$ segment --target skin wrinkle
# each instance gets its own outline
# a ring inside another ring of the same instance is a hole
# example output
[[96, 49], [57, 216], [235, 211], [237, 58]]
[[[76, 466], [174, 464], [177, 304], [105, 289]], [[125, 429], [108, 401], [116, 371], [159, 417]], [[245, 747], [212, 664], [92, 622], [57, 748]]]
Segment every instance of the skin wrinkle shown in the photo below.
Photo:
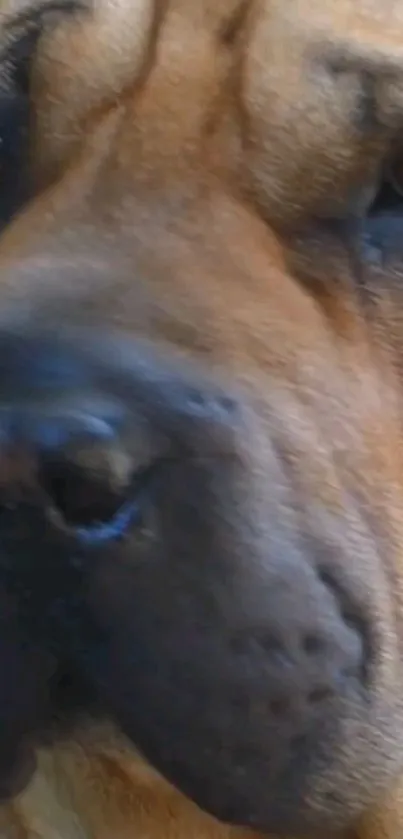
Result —
[[[150, 503], [141, 540], [132, 535], [97, 556], [84, 605], [107, 639], [102, 654], [86, 650], [90, 674], [117, 724], [178, 789], [163, 780], [109, 723], [87, 718], [38, 752], [39, 769], [30, 786], [3, 811], [5, 838], [121, 839], [134, 835], [162, 839], [245, 839], [247, 830], [224, 826], [189, 801], [184, 792], [217, 816], [294, 839], [303, 832], [310, 839], [382, 839], [394, 839], [403, 821], [398, 779], [401, 768], [402, 463], [401, 378], [401, 243], [393, 240], [382, 263], [374, 267], [363, 256], [356, 232], [401, 123], [401, 9], [391, 1], [382, 8], [367, 0], [256, 0], [247, 7], [233, 0], [165, 0], [161, 3], [96, 0], [88, 14], [56, 23], [39, 40], [30, 71], [30, 181], [35, 197], [4, 233], [0, 245], [2, 315], [57, 322], [127, 329], [133, 340], [133, 371], [124, 374], [118, 394], [132, 412], [140, 368], [134, 359], [148, 357], [143, 339], [156, 347], [156, 369], [171, 358], [177, 382], [182, 382], [181, 360], [193, 361], [192, 385], [212, 415], [202, 420], [165, 401], [158, 418], [192, 454], [169, 465], [157, 501]], [[58, 546], [68, 565], [69, 551], [56, 528], [30, 546], [9, 531], [19, 559], [34, 553], [38, 579]], [[243, 420], [218, 416], [210, 392], [219, 381], [237, 396]], [[265, 708], [278, 708], [277, 688], [287, 695], [288, 709], [272, 720]], [[148, 399], [150, 451], [159, 453]], [[350, 243], [334, 222], [351, 218]], [[0, 553], [7, 541], [5, 520], [0, 518]], [[159, 550], [162, 539], [171, 573], [167, 577]], [[22, 5], [4, 0], [6, 19]], [[339, 688], [341, 674], [350, 668], [355, 675]], [[150, 399], [164, 374], [149, 381]], [[87, 371], [85, 340], [78, 363]], [[93, 374], [85, 372], [90, 402]], [[136, 670], [136, 654], [149, 665]], [[3, 399], [10, 400], [3, 371]], [[82, 665], [81, 650], [68, 650]], [[31, 338], [32, 359], [39, 349]]]

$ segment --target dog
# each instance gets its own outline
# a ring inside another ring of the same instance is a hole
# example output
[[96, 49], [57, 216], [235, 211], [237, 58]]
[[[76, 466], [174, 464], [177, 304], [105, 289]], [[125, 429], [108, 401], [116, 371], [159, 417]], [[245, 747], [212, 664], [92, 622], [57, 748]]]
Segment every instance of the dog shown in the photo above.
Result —
[[0, 543], [2, 620], [0, 658], [2, 837], [81, 839], [249, 837], [251, 831], [275, 838], [395, 839], [403, 832], [403, 673], [401, 651], [403, 634], [402, 259], [403, 5], [392, 0], [140, 0], [2, 0], [0, 54], [3, 127], [0, 368], [2, 445]]

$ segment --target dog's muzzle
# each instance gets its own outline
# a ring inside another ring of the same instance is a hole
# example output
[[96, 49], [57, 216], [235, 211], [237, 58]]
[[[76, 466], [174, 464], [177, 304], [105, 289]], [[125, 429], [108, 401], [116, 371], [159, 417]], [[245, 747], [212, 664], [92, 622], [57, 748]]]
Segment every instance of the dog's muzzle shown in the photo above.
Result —
[[345, 578], [325, 547], [296, 537], [277, 498], [275, 453], [266, 466], [263, 449], [253, 461], [255, 417], [245, 398], [212, 384], [197, 368], [178, 361], [170, 363], [153, 348], [119, 338], [58, 332], [47, 335], [9, 330], [0, 334], [0, 421], [3, 470], [0, 482], [0, 554], [6, 588], [19, 603], [21, 622], [40, 649], [76, 673], [84, 673], [103, 712], [112, 717], [157, 768], [202, 806], [223, 819], [282, 834], [347, 826], [369, 804], [399, 760], [400, 744], [390, 743], [385, 761], [379, 760], [396, 709], [376, 694], [372, 602], [361, 590], [372, 590], [370, 575], [363, 586], [354, 574]]

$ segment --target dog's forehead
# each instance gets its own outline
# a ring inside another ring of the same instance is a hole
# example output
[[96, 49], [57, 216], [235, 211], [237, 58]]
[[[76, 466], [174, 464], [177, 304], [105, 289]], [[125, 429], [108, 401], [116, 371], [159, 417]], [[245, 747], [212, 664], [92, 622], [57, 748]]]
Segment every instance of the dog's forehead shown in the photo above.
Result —
[[399, 0], [386, 0], [382, 3], [372, 0], [264, 0], [248, 2], [244, 0], [169, 0], [162, 4], [155, 0], [59, 0], [0, 0], [0, 19], [9, 20], [21, 15], [55, 10], [61, 13], [71, 11], [71, 6], [88, 11], [85, 19], [81, 17], [81, 24], [91, 26], [91, 37], [94, 37], [94, 22], [123, 38], [128, 35], [127, 26], [133, 35], [130, 25], [138, 31], [139, 26], [147, 30], [147, 22], [158, 23], [173, 16], [176, 28], [180, 30], [182, 21], [206, 30], [215, 30], [233, 19], [242, 19], [242, 12], [256, 14], [261, 24], [267, 22], [269, 30], [278, 27], [282, 21], [287, 29], [297, 29], [301, 34], [301, 25], [312, 32], [332, 30], [334, 36], [360, 33], [361, 40], [370, 42], [373, 35], [379, 48], [383, 30], [388, 36], [394, 34], [396, 43], [399, 39], [394, 27], [403, 21], [403, 6]]
[[[301, 60], [308, 74], [310, 58], [331, 56], [335, 61], [346, 56], [369, 62], [403, 63], [403, 48], [400, 32], [403, 27], [403, 3], [393, 0], [305, 0], [167, 0], [162, 4], [155, 0], [23, 0], [1, 0], [0, 5], [0, 27], [21, 20], [29, 21], [30, 16], [46, 20], [45, 35], [40, 42], [38, 70], [42, 84], [35, 86], [36, 103], [46, 98], [46, 108], [74, 101], [79, 116], [80, 102], [91, 108], [121, 94], [122, 90], [144, 78], [150, 65], [188, 66], [197, 78], [196, 50], [201, 56], [200, 75], [204, 77], [206, 64], [220, 73], [223, 66], [215, 58], [236, 44], [246, 59], [246, 77], [276, 77], [276, 85], [282, 85], [296, 73], [301, 77]], [[55, 125], [56, 133], [63, 126]]]
[[[44, 22], [29, 67], [30, 107], [36, 118], [31, 123], [32, 168], [37, 185], [48, 183], [83, 140], [96, 135], [106, 113], [125, 114], [125, 131], [121, 127], [108, 142], [116, 159], [124, 159], [120, 152], [125, 142], [134, 148], [134, 139], [153, 156], [152, 168], [161, 157], [168, 167], [168, 137], [174, 159], [191, 137], [199, 136], [229, 78], [238, 91], [235, 98], [223, 96], [223, 111], [233, 111], [234, 158], [241, 157], [244, 172], [259, 200], [266, 220], [326, 213], [338, 217], [348, 203], [362, 206], [373, 191], [380, 162], [389, 152], [390, 139], [400, 127], [401, 72], [403, 68], [403, 3], [389, 0], [273, 0], [107, 0], [0, 0], [0, 47], [2, 14], [6, 29], [21, 31], [19, 21], [42, 15]], [[130, 170], [137, 169], [137, 159], [130, 158]]]
[[[64, 65], [79, 78], [85, 78], [87, 88], [94, 84], [113, 90], [128, 84], [141, 73], [149, 51], [158, 40], [168, 40], [177, 58], [192, 54], [192, 47], [197, 40], [212, 37], [218, 45], [228, 45], [227, 35], [239, 30], [245, 33], [242, 44], [253, 51], [255, 42], [264, 43], [267, 52], [264, 59], [269, 69], [271, 49], [281, 43], [296, 49], [295, 61], [288, 61], [290, 71], [301, 51], [312, 48], [339, 48], [349, 53], [359, 52], [368, 57], [392, 51], [394, 56], [403, 51], [399, 30], [403, 25], [403, 4], [395, 0], [380, 3], [375, 0], [255, 0], [169, 0], [162, 4], [155, 0], [35, 0], [0, 0], [0, 25], [40, 16], [54, 24], [46, 27], [48, 37], [41, 42], [47, 58], [58, 63], [60, 84], [66, 80], [61, 69]], [[50, 66], [48, 61], [43, 69], [46, 73]], [[160, 56], [153, 54], [154, 61]]]

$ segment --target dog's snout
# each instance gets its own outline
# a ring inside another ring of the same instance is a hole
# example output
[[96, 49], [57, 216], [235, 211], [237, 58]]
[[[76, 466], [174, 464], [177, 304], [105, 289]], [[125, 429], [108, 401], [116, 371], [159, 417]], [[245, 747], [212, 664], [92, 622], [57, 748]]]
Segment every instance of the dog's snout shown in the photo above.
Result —
[[[338, 761], [338, 746], [348, 726], [355, 741], [361, 719], [367, 719], [372, 665], [372, 644], [369, 615], [346, 583], [342, 585], [332, 571], [314, 563], [274, 517], [267, 513], [268, 536], [260, 545], [255, 537], [261, 523], [246, 513], [239, 494], [247, 478], [236, 460], [231, 463], [214, 461], [207, 464], [182, 461], [172, 464], [156, 494], [159, 545], [151, 563], [141, 561], [131, 581], [127, 569], [131, 546], [124, 550], [123, 561], [102, 567], [91, 603], [96, 620], [113, 627], [103, 661], [92, 670], [98, 689], [128, 735], [171, 780], [204, 807], [225, 820], [298, 835], [306, 802], [311, 792], [304, 767], [309, 766], [313, 774], [324, 772], [329, 748]], [[341, 828], [347, 824], [357, 803], [349, 798], [348, 779], [340, 800], [332, 802], [332, 819]], [[309, 821], [311, 827], [321, 822], [322, 801]]]
[[[23, 337], [0, 335], [0, 355], [7, 360], [4, 378], [0, 370], [0, 456], [10, 448], [10, 472], [0, 472], [0, 548], [11, 543], [20, 575], [28, 575], [32, 603], [41, 603], [41, 622], [29, 615], [33, 632], [50, 630], [68, 661], [85, 674], [105, 709], [153, 764], [198, 803], [221, 818], [266, 830], [298, 832], [302, 821], [308, 828], [327, 825], [330, 807], [333, 823], [343, 829], [369, 800], [365, 776], [358, 790], [357, 769], [362, 763], [360, 728], [370, 723], [373, 655], [370, 605], [360, 597], [339, 561], [315, 561], [326, 554], [292, 529], [279, 499], [282, 464], [268, 433], [259, 447], [261, 421], [252, 396], [211, 379], [197, 364], [190, 364], [148, 345], [112, 336], [60, 332], [46, 338], [25, 332]], [[342, 744], [348, 729], [357, 746], [337, 800], [327, 801], [327, 754], [343, 764]], [[36, 510], [19, 509], [18, 484], [34, 485], [36, 504], [42, 505], [48, 524], [34, 526]], [[32, 571], [30, 549], [24, 547], [23, 517], [34, 537], [39, 566]], [[323, 777], [323, 790], [307, 809], [317, 774]], [[15, 448], [28, 457], [19, 476]], [[44, 596], [40, 579], [44, 565], [47, 582]], [[71, 597], [74, 627], [68, 616]]]

